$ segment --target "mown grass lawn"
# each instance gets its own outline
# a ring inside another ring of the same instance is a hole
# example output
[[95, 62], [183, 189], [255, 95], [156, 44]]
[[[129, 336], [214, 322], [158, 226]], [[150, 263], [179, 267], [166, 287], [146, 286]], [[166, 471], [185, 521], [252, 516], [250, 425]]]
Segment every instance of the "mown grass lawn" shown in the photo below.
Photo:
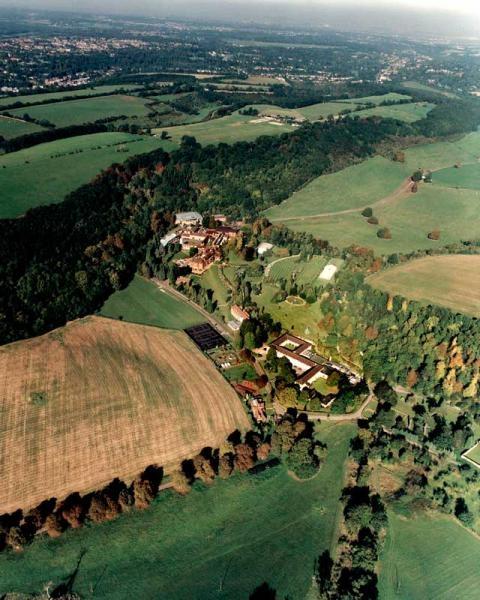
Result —
[[480, 541], [452, 519], [438, 514], [419, 513], [403, 517], [390, 510], [389, 517], [388, 535], [380, 563], [379, 588], [381, 600], [424, 600], [428, 599], [443, 600], [477, 600], [480, 587]]
[[343, 468], [354, 426], [350, 424], [322, 424], [318, 436], [328, 444], [328, 457], [318, 476], [307, 482], [298, 482], [291, 478], [282, 466], [273, 469], [265, 476], [239, 476], [227, 481], [217, 481], [210, 489], [196, 488], [186, 499], [165, 491], [150, 509], [125, 515], [113, 522], [69, 532], [57, 540], [39, 539], [19, 555], [0, 554], [0, 593], [15, 590], [25, 592], [40, 591], [47, 581], [64, 582], [75, 568], [80, 554], [85, 551], [73, 588], [77, 593], [88, 596], [93, 588], [96, 599], [166, 598], [233, 599], [246, 598], [262, 582], [267, 581], [282, 598], [303, 599], [310, 587], [315, 558], [324, 550], [335, 545], [338, 503], [343, 483]]
[[137, 275], [126, 289], [114, 293], [106, 302], [101, 310], [101, 315], [130, 322], [172, 329], [182, 329], [205, 322], [205, 317], [190, 304], [182, 301], [161, 290], [153, 283]]
[[120, 163], [135, 155], [147, 152], [162, 147], [168, 150], [176, 148], [170, 142], [147, 136], [141, 136], [124, 133], [111, 132], [79, 136], [42, 144], [26, 149], [0, 156], [0, 218], [11, 218], [19, 216], [31, 207], [61, 202], [68, 193], [87, 183], [103, 169], [114, 163]]

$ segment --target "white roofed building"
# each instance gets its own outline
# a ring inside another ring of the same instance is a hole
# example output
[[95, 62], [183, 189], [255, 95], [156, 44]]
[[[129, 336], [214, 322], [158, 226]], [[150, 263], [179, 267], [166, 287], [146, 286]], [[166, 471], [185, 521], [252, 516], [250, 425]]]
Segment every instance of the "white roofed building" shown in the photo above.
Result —
[[181, 212], [176, 214], [175, 219], [175, 225], [189, 225], [193, 226], [202, 224], [203, 219], [201, 214], [195, 211], [188, 211], [186, 212]]

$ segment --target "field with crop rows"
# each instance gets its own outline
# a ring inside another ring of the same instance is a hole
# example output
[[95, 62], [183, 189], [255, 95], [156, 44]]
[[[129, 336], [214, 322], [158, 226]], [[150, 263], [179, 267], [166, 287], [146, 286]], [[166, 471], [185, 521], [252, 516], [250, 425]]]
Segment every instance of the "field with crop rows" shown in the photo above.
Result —
[[212, 364], [183, 332], [169, 331], [96, 317], [79, 320], [43, 336], [3, 346], [0, 353], [0, 513], [12, 511], [20, 507], [32, 507], [48, 497], [62, 498], [74, 491], [84, 492], [101, 487], [115, 477], [129, 479], [151, 464], [167, 465], [178, 462], [205, 447], [219, 445], [233, 430], [249, 428], [248, 420], [238, 397]]

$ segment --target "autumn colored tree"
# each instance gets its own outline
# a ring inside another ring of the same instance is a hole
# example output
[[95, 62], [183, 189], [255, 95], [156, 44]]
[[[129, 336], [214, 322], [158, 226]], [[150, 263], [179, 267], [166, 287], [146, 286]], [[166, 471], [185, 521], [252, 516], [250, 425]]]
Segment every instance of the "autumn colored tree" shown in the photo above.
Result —
[[249, 470], [255, 464], [254, 457], [254, 451], [252, 447], [245, 443], [239, 443], [234, 448], [235, 452], [234, 459], [234, 465], [235, 469], [243, 473]]

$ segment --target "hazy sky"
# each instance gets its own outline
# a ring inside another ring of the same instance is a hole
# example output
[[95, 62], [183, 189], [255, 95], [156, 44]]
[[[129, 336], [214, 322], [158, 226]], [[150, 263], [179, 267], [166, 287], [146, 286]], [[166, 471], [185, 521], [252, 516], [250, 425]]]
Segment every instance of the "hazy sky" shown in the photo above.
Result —
[[204, 0], [0, 0], [0, 6], [62, 9], [67, 11], [142, 15], [169, 18], [176, 17], [196, 19], [213, 19], [227, 21], [257, 21], [278, 23], [285, 27], [307, 25], [311, 27], [329, 26], [335, 28], [351, 30], [380, 30], [384, 28], [386, 32], [438, 33], [462, 36], [466, 35], [480, 37], [480, 0]]

